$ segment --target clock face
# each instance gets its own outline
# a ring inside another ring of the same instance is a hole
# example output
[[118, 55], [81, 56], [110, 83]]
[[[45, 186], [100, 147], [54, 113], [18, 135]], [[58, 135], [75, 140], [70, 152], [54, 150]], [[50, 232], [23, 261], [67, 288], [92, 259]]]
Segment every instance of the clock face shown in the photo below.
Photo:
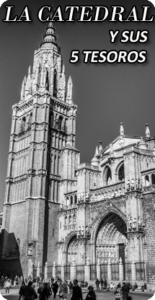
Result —
[[123, 147], [125, 142], [123, 138], [120, 138], [119, 140], [119, 144], [122, 148]]

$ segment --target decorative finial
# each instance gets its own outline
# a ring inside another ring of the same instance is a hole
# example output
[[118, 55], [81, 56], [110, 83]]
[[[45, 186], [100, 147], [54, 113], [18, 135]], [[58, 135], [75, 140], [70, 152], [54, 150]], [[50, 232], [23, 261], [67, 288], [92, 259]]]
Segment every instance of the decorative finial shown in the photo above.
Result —
[[147, 122], [146, 124], [145, 133], [145, 137], [148, 138], [150, 138], [151, 134], [150, 136], [150, 130]]
[[63, 63], [62, 70], [63, 75], [65, 72], [65, 65]]
[[103, 149], [102, 145], [102, 141], [100, 141], [99, 144], [99, 151], [100, 153]]
[[94, 156], [97, 157], [99, 153], [98, 145], [97, 147], [96, 145], [95, 154]]
[[122, 121], [120, 124], [120, 135], [123, 136], [124, 136], [124, 129]]
[[67, 102], [72, 102], [72, 91], [73, 85], [71, 76], [69, 76], [67, 87], [67, 97], [66, 98]]
[[30, 77], [31, 73], [31, 66], [29, 66], [28, 70], [28, 74]]

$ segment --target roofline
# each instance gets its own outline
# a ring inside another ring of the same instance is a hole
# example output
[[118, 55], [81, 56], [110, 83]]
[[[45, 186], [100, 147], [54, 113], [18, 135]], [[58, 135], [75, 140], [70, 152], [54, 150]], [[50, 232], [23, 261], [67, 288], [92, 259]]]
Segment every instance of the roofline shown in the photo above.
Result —
[[[114, 139], [112, 143], [108, 144], [108, 146], [105, 146], [107, 147], [103, 149], [102, 154], [104, 152], [109, 148], [110, 144], [114, 144], [115, 142], [116, 141], [121, 138], [126, 138], [139, 139], [139, 140], [143, 137], [139, 136], [135, 136], [123, 135], [124, 136], [119, 135], [118, 137]], [[126, 147], [121, 147], [122, 149]]]

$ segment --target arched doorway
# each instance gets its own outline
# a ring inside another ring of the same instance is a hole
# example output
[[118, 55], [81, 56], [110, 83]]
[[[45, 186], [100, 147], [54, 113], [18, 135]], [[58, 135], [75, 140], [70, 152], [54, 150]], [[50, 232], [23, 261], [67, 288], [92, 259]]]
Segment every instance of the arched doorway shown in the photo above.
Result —
[[75, 234], [71, 239], [68, 245], [67, 252], [67, 264], [71, 264], [73, 260], [76, 262], [77, 262], [77, 239]]
[[[123, 265], [125, 266], [126, 246], [127, 242], [127, 228], [125, 223], [123, 219], [115, 213], [111, 212], [111, 213], [107, 214], [102, 221], [101, 221], [97, 231], [96, 238], [96, 262], [99, 260], [101, 264], [107, 264], [109, 260], [114, 264], [119, 263], [119, 260], [121, 257]], [[124, 268], [124, 273], [125, 271], [125, 267]]]

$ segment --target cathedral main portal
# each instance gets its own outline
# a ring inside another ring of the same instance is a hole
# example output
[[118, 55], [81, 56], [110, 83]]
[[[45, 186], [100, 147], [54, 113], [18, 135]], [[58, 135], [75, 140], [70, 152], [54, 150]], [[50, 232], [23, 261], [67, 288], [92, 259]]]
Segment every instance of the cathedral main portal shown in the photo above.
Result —
[[127, 231], [126, 225], [124, 222], [118, 215], [114, 213], [110, 213], [103, 219], [99, 226], [96, 241], [96, 261], [100, 261], [101, 264], [106, 263], [108, 263], [109, 259], [112, 263], [118, 263], [120, 258], [122, 259], [122, 263], [125, 264], [126, 250], [125, 252], [127, 241], [126, 233]]

